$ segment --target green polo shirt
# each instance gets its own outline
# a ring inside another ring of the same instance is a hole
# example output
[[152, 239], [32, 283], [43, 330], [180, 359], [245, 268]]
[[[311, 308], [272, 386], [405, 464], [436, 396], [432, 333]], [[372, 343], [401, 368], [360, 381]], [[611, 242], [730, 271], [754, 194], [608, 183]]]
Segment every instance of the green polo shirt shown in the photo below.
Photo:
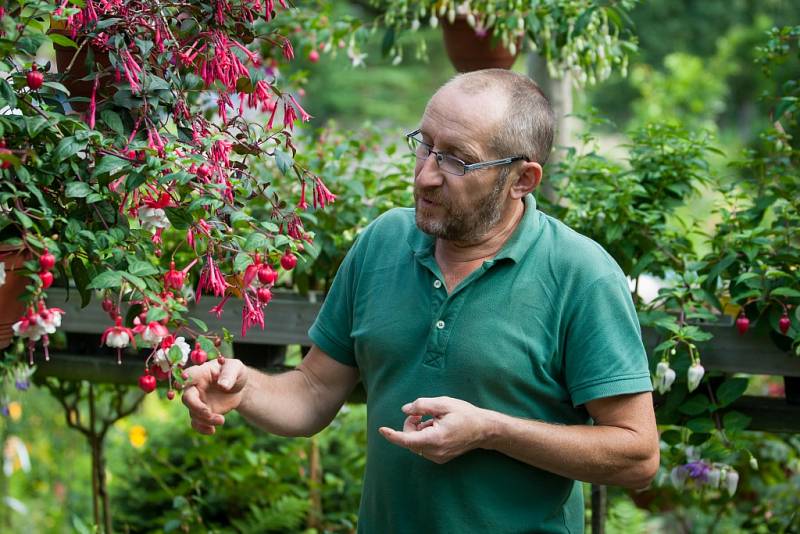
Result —
[[495, 259], [485, 262], [448, 294], [434, 256], [434, 239], [418, 230], [413, 209], [393, 209], [376, 220], [362, 233], [341, 266], [332, 287], [309, 334], [314, 343], [339, 362], [357, 367], [367, 393], [368, 421], [367, 463], [357, 531], [367, 533], [461, 533], [582, 532], [584, 523], [581, 484], [489, 450], [475, 449], [440, 466], [389, 442], [378, 433], [380, 425], [401, 429], [405, 417], [400, 407], [420, 397], [449, 396], [516, 417], [568, 424], [591, 424], [591, 419], [582, 404], [597, 398], [652, 390], [647, 361], [626, 278], [612, 258], [597, 244], [536, 209], [534, 196], [527, 196], [524, 217]]

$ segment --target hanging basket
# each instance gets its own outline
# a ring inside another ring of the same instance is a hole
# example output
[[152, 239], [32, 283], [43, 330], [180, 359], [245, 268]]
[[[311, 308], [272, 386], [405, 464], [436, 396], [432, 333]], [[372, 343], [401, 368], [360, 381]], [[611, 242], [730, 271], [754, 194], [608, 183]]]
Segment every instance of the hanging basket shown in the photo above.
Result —
[[443, 20], [442, 28], [445, 47], [451, 62], [458, 72], [467, 72], [490, 68], [496, 68], [509, 69], [515, 62], [516, 54], [512, 55], [510, 51], [498, 42], [493, 42], [491, 35], [479, 36], [464, 17], [457, 17], [453, 23]]
[[5, 263], [5, 283], [0, 286], [0, 350], [10, 346], [13, 336], [12, 325], [19, 320], [24, 313], [25, 309], [24, 303], [19, 300], [28, 282], [27, 278], [18, 274], [27, 258], [25, 249], [18, 246], [0, 245], [0, 262]]

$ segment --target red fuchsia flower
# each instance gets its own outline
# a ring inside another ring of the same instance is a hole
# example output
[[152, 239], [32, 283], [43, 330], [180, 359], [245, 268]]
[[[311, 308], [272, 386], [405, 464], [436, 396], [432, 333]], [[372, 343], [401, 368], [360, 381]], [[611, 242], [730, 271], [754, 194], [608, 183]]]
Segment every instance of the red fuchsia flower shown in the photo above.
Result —
[[[201, 218], [196, 224], [189, 228], [187, 232], [187, 242], [194, 251], [195, 247], [195, 232], [200, 233], [210, 238], [210, 233], [211, 227]], [[195, 225], [198, 228], [195, 231]]]
[[305, 179], [301, 179], [301, 195], [300, 200], [297, 205], [299, 209], [303, 210], [308, 209], [309, 205], [306, 200], [306, 183]]
[[288, 95], [291, 101], [300, 113], [301, 118], [302, 122], [308, 122], [312, 118], [296, 100], [293, 95]]
[[219, 297], [224, 296], [226, 290], [229, 285], [226, 281], [220, 269], [215, 263], [211, 254], [206, 254], [206, 264], [201, 272], [198, 283], [198, 287], [196, 293], [196, 301], [199, 302], [202, 295], [203, 290], [210, 291], [215, 296]]
[[136, 62], [129, 50], [127, 48], [123, 50], [121, 55], [123, 71], [133, 93], [137, 93], [141, 91], [139, 75], [142, 69]]
[[144, 198], [144, 203], [146, 207], [140, 207], [138, 210], [138, 215], [143, 229], [148, 230], [155, 228], [160, 229], [169, 227], [170, 223], [163, 208], [167, 207], [171, 204], [172, 200], [168, 193], [162, 193], [157, 200], [152, 197]]
[[165, 274], [164, 283], [164, 287], [167, 289], [171, 288], [180, 290], [183, 286], [185, 278], [189, 270], [197, 263], [197, 259], [192, 260], [185, 268], [179, 271], [175, 270], [175, 262], [171, 260], [169, 271]]
[[220, 318], [224, 310], [224, 307], [231, 295], [226, 295], [219, 303], [210, 310], [210, 314], [211, 313], [215, 314], [218, 319]]
[[323, 208], [328, 204], [335, 203], [336, 197], [325, 185], [319, 177], [316, 177], [313, 195], [313, 203], [315, 208]]
[[212, 145], [209, 156], [211, 161], [214, 165], [227, 167], [231, 164], [229, 158], [232, 147], [232, 143], [225, 140], [217, 140]]
[[168, 329], [160, 323], [152, 320], [143, 330], [141, 334], [142, 339], [150, 346], [154, 346], [160, 343], [162, 339], [169, 335]]
[[287, 61], [291, 61], [294, 56], [294, 51], [291, 43], [288, 38], [283, 41], [282, 49], [283, 55]]
[[243, 292], [244, 300], [244, 304], [242, 314], [242, 336], [246, 336], [246, 333], [249, 328], [254, 325], [258, 325], [263, 331], [264, 327], [264, 314], [262, 308], [259, 306], [254, 305], [247, 292]]
[[284, 102], [284, 109], [283, 122], [284, 128], [293, 129], [294, 122], [298, 119], [294, 108], [290, 102]]
[[121, 365], [121, 350], [132, 344], [135, 348], [134, 334], [132, 330], [126, 327], [122, 326], [122, 318], [118, 315], [115, 320], [115, 326], [110, 327], [105, 330], [101, 338], [101, 347], [104, 343], [108, 347], [117, 349], [117, 363]]
[[90, 129], [94, 129], [95, 124], [96, 106], [96, 95], [98, 87], [99, 81], [99, 75], [96, 75], [94, 81], [88, 111], [88, 116], [87, 123]]

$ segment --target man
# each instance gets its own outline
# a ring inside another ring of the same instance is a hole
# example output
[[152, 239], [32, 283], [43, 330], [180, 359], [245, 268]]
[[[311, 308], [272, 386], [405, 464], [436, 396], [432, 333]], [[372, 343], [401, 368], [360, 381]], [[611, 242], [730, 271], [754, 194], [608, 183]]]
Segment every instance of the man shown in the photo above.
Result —
[[429, 102], [419, 129], [408, 136], [417, 157], [414, 187], [416, 209], [393, 209], [365, 229], [344, 261], [310, 335], [315, 344], [297, 370], [277, 376], [264, 375], [232, 359], [189, 369], [194, 386], [183, 394], [195, 429], [208, 434], [225, 421], [223, 414], [235, 408], [258, 427], [282, 436], [311, 435], [328, 425], [360, 378], [368, 394], [368, 456], [358, 532], [582, 532], [583, 524], [582, 481], [639, 488], [647, 486], [658, 468], [659, 454], [648, 367], [626, 279], [614, 261], [598, 245], [538, 211], [532, 193], [539, 184], [553, 137], [553, 113], [545, 97], [531, 80], [506, 70], [489, 70], [460, 75], [441, 88]]

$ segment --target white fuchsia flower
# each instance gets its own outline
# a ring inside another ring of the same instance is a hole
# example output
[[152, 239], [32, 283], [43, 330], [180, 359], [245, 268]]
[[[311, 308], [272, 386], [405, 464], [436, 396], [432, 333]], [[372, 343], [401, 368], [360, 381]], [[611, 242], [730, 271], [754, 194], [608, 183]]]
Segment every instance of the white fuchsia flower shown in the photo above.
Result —
[[688, 391], [691, 392], [695, 390], [699, 385], [704, 375], [705, 370], [703, 366], [698, 362], [696, 362], [690, 366], [687, 373], [687, 383]]
[[39, 311], [36, 319], [38, 324], [43, 331], [43, 333], [52, 334], [61, 326], [61, 321], [64, 310], [57, 308], [46, 308], [44, 302], [39, 302]]
[[160, 208], [150, 207], [143, 207], [138, 210], [138, 214], [142, 229], [149, 230], [155, 228], [167, 228], [171, 225], [168, 219], [164, 210]]
[[737, 490], [739, 479], [739, 475], [737, 471], [730, 469], [724, 473], [723, 483], [726, 490], [729, 496], [733, 496]]
[[134, 333], [129, 328], [122, 326], [122, 318], [117, 315], [115, 322], [115, 326], [110, 327], [105, 330], [101, 338], [101, 345], [105, 344], [108, 347], [117, 349], [117, 363], [121, 365], [121, 349], [128, 347], [131, 343], [135, 347]]
[[143, 340], [147, 343], [152, 346], [156, 345], [162, 341], [165, 337], [169, 335], [169, 331], [165, 326], [158, 322], [152, 321], [144, 328], [141, 335]]
[[12, 330], [16, 336], [33, 341], [38, 341], [45, 332], [43, 328], [39, 324], [38, 319], [38, 315], [32, 307], [31, 307], [26, 315], [12, 325]]
[[163, 343], [161, 348], [156, 351], [153, 357], [155, 364], [159, 366], [164, 372], [168, 372], [173, 364], [173, 362], [170, 361], [169, 354], [170, 350], [174, 347], [178, 347], [181, 352], [181, 359], [174, 363], [174, 365], [183, 366], [187, 363], [191, 349], [184, 337], [177, 337], [170, 343]]
[[655, 388], [662, 394], [669, 391], [676, 378], [676, 374], [674, 370], [669, 367], [669, 362], [665, 361], [662, 361], [657, 365], [656, 372]]

